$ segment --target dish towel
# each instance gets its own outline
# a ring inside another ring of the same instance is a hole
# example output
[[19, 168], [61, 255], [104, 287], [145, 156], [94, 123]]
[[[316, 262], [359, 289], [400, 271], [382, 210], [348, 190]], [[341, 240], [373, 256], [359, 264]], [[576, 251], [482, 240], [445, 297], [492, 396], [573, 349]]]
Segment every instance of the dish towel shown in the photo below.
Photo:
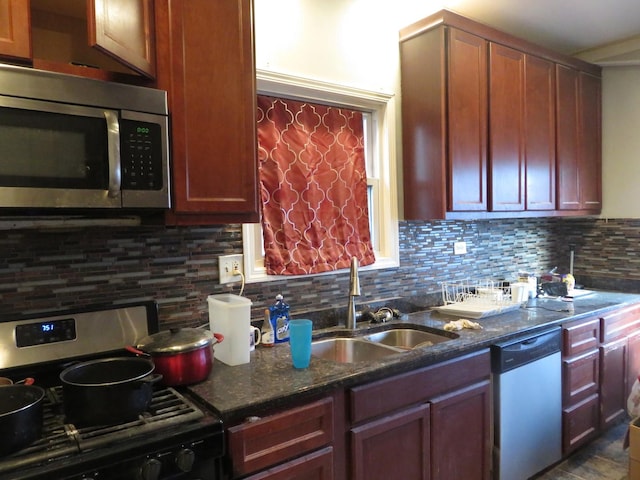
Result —
[[472, 329], [482, 329], [482, 327], [479, 323], [471, 321], [467, 319], [459, 319], [461, 320], [450, 321], [444, 325], [444, 329], [448, 331], [462, 330], [463, 328]]

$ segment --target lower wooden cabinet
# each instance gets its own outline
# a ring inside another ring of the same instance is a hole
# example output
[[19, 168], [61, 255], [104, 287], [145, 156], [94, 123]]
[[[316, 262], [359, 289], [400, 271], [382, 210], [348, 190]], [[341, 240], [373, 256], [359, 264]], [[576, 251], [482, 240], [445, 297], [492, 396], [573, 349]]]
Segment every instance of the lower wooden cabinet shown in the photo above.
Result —
[[640, 375], [640, 332], [635, 332], [628, 337], [628, 347], [627, 380], [625, 399], [631, 394], [631, 390], [635, 381]]
[[432, 399], [431, 403], [432, 423], [431, 449], [432, 465], [432, 480], [449, 480], [453, 479], [468, 480], [480, 480], [489, 479], [491, 450], [490, 435], [491, 383], [486, 380]]
[[562, 363], [563, 377], [563, 405], [568, 406], [575, 404], [589, 396], [599, 394], [600, 386], [600, 352], [596, 349], [580, 355], [563, 359]]
[[579, 402], [571, 405], [563, 409], [563, 454], [567, 454], [573, 451], [598, 435], [599, 415], [599, 394], [594, 394]]
[[634, 381], [640, 373], [640, 334], [637, 330], [640, 323], [640, 305], [631, 305], [613, 311], [598, 317], [570, 322], [563, 326], [563, 453], [566, 455], [626, 417], [626, 402]]
[[344, 390], [337, 390], [320, 399], [231, 426], [227, 430], [226, 478], [289, 480], [385, 480], [389, 479], [434, 480], [489, 480], [491, 448], [491, 405], [490, 354], [488, 348], [453, 359]]
[[481, 350], [452, 360], [350, 389], [348, 395], [350, 407], [352, 458], [351, 479], [360, 480], [398, 478], [445, 480], [488, 480], [490, 475], [491, 447], [491, 403], [490, 358], [488, 350]]
[[290, 461], [246, 478], [246, 480], [334, 480], [334, 456], [332, 447], [328, 447], [323, 449]]
[[352, 454], [352, 480], [386, 480], [394, 478], [425, 480], [430, 480], [430, 458], [428, 454], [430, 450], [430, 404], [422, 404], [365, 424], [350, 430]]
[[[331, 445], [334, 439], [334, 404], [333, 397], [327, 397], [308, 404], [293, 408], [253, 421], [242, 423], [227, 430], [228, 450], [232, 465], [232, 473], [234, 478], [268, 469], [301, 456]], [[315, 471], [328, 476], [327, 470], [323, 466], [329, 457], [323, 454], [321, 459], [316, 459], [319, 464], [307, 471], [295, 461], [281, 467], [286, 471], [304, 472]], [[280, 469], [276, 471], [260, 472], [264, 474], [285, 475]], [[257, 477], [258, 478], [286, 478], [279, 476]], [[332, 478], [327, 476], [317, 478]]]
[[600, 409], [600, 426], [601, 430], [605, 430], [624, 418], [626, 414], [628, 339], [625, 337], [605, 344], [600, 347], [601, 368], [600, 388], [601, 386], [600, 400], [601, 404]]

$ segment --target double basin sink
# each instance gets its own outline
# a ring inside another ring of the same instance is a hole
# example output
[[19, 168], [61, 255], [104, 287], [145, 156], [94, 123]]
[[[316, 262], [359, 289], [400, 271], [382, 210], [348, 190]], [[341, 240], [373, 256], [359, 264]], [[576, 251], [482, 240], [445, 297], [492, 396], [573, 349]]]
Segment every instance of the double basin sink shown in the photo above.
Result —
[[372, 327], [363, 331], [340, 330], [316, 339], [312, 341], [312, 356], [341, 363], [350, 363], [380, 360], [388, 356], [421, 348], [426, 348], [433, 345], [451, 340], [460, 337], [455, 333], [415, 324], [388, 324], [378, 327]]

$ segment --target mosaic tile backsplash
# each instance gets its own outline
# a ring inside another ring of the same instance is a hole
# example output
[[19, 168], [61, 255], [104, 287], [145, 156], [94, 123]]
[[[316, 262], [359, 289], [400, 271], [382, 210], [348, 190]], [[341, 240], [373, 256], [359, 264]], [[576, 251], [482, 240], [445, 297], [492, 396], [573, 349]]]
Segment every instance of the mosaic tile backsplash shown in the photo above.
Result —
[[[210, 294], [238, 292], [239, 285], [218, 285], [218, 255], [242, 252], [241, 225], [192, 228], [182, 227], [88, 228], [73, 230], [29, 230], [0, 232], [0, 320], [24, 313], [35, 313], [63, 308], [110, 303], [123, 303], [154, 299], [159, 302], [161, 327], [198, 325], [208, 322], [206, 298]], [[563, 272], [569, 269], [569, 244], [575, 244], [574, 272], [579, 283], [594, 287], [640, 292], [640, 220], [620, 220], [543, 218], [476, 221], [400, 222], [400, 267], [360, 273], [362, 295], [358, 300], [363, 303], [400, 296], [418, 304], [432, 304], [438, 297], [441, 281], [475, 278], [511, 279], [521, 270], [542, 272], [556, 266]], [[252, 302], [253, 319], [259, 319], [261, 312], [279, 292], [290, 302], [293, 316], [316, 310], [347, 307], [348, 270], [338, 274], [246, 285], [245, 294]], [[466, 241], [468, 254], [453, 255], [453, 241]]]

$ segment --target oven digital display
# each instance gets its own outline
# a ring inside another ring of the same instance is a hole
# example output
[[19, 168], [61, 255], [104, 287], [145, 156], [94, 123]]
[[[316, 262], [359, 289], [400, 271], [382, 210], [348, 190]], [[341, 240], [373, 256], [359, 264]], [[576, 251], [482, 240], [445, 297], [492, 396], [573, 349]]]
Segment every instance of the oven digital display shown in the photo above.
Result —
[[76, 327], [74, 318], [51, 320], [50, 321], [26, 324], [17, 325], [15, 330], [16, 336], [16, 343], [18, 347], [24, 347], [47, 344], [72, 340], [76, 339]]

